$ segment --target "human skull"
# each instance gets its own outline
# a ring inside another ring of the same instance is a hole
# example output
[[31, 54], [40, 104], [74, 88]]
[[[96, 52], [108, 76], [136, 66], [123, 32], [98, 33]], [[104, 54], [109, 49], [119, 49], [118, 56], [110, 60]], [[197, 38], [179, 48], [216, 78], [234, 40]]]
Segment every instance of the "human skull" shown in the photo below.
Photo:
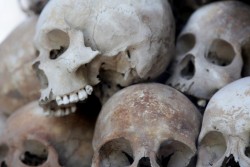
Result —
[[6, 166], [13, 167], [29, 167], [33, 166], [46, 167], [89, 167], [91, 163], [93, 151], [91, 143], [94, 129], [94, 119], [81, 114], [81, 112], [64, 117], [56, 118], [58, 117], [48, 117], [44, 115], [42, 108], [38, 106], [38, 102], [33, 102], [15, 112], [8, 118], [4, 132], [0, 140], [0, 166], [2, 167]]
[[137, 167], [183, 167], [188, 165], [196, 152], [195, 142], [199, 132], [201, 115], [192, 103], [183, 95], [176, 90], [165, 85], [154, 83], [149, 84], [140, 84], [131, 86], [123, 89], [115, 94], [105, 103], [97, 120], [96, 127], [93, 140], [94, 156], [92, 163], [92, 167], [122, 167], [126, 166]]
[[250, 77], [246, 77], [229, 84], [218, 91], [210, 100], [204, 114], [201, 132], [199, 138], [199, 143], [198, 158], [197, 167], [227, 167], [231, 166], [238, 167], [250, 167], [250, 132]]
[[36, 51], [32, 41], [35, 33], [35, 26], [37, 21], [37, 17], [30, 17], [19, 25], [0, 45], [0, 112], [9, 115], [22, 106], [33, 100], [39, 99], [40, 94], [39, 91], [39, 82], [36, 76], [36, 74], [32, 69], [32, 63], [36, 56]]
[[164, 0], [148, 1], [140, 0], [136, 1], [124, 0], [70, 0], [66, 1], [54, 0], [49, 2], [41, 14], [37, 25], [37, 29], [35, 37], [36, 46], [40, 52], [40, 55], [34, 63], [34, 67], [41, 79], [42, 86], [41, 91], [40, 105], [47, 110], [53, 111], [70, 107], [76, 102], [85, 100], [93, 91], [93, 87], [101, 81], [101, 89], [99, 94], [102, 102], [102, 97], [106, 99], [120, 88], [125, 87], [133, 83], [148, 80], [155, 78], [163, 72], [167, 66], [171, 58], [174, 38], [174, 23], [172, 14], [168, 2]]
[[[185, 93], [200, 99], [210, 99], [213, 94], [219, 89], [231, 82], [240, 78], [241, 78], [241, 74], [245, 76], [250, 74], [249, 66], [250, 64], [250, 39], [250, 7], [238, 1], [226, 1], [220, 2], [212, 3], [199, 9], [192, 15], [187, 24], [179, 36], [177, 41], [176, 50], [176, 55], [173, 66], [173, 74], [166, 83]], [[243, 61], [244, 60], [245, 65], [243, 68]]]

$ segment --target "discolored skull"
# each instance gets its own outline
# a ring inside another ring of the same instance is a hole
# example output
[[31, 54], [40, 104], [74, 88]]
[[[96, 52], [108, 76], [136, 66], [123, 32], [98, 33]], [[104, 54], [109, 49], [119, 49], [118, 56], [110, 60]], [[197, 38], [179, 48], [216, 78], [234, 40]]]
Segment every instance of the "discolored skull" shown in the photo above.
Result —
[[[219, 89], [231, 82], [244, 76], [249, 75], [250, 71], [249, 69], [250, 61], [249, 51], [250, 45], [250, 7], [238, 1], [226, 1], [222, 2], [216, 2], [198, 9], [191, 17], [187, 24], [179, 36], [177, 41], [175, 62], [172, 69], [173, 74], [167, 82], [168, 84], [185, 93], [200, 99], [208, 99]], [[245, 64], [243, 68], [243, 59]]]
[[204, 114], [201, 132], [199, 138], [199, 143], [198, 160], [197, 167], [249, 167], [250, 165], [250, 107], [250, 77], [246, 77], [229, 84], [221, 89], [213, 96], [209, 102]]
[[22, 106], [33, 100], [39, 99], [39, 82], [32, 68], [32, 63], [36, 57], [36, 52], [35, 48], [33, 44], [33, 38], [35, 31], [35, 26], [37, 21], [37, 17], [31, 17], [20, 24], [0, 45], [0, 112], [9, 115]]
[[103, 101], [119, 89], [140, 81], [150, 80], [156, 77], [164, 71], [170, 60], [173, 46], [174, 34], [174, 28], [173, 17], [168, 2], [164, 0], [148, 1], [140, 0], [136, 1], [124, 0], [91, 0], [71, 0], [65, 1], [55, 0], [48, 3], [40, 16], [35, 37], [35, 41], [40, 54], [34, 65], [37, 72], [40, 77], [42, 85], [40, 104], [47, 110], [52, 111], [72, 107], [74, 103], [85, 100], [93, 91], [93, 86], [97, 85], [100, 81], [98, 95]]
[[56, 117], [49, 117], [45, 116], [41, 108], [39, 107], [37, 102], [33, 102], [17, 111], [8, 118], [5, 131], [3, 132], [3, 136], [0, 140], [0, 166], [3, 167], [7, 166], [10, 167], [27, 167], [31, 166], [48, 167], [89, 167], [91, 164], [92, 155], [93, 153], [91, 145], [94, 127], [94, 121], [78, 112], [77, 114], [71, 114], [70, 116], [58, 118]]
[[93, 140], [94, 156], [92, 163], [92, 167], [122, 167], [126, 166], [137, 167], [185, 167], [189, 164], [196, 151], [195, 141], [199, 132], [201, 115], [190, 101], [180, 93], [174, 89], [165, 85], [156, 84], [140, 84], [131, 86], [123, 89], [114, 95], [105, 103], [97, 120], [96, 127]]

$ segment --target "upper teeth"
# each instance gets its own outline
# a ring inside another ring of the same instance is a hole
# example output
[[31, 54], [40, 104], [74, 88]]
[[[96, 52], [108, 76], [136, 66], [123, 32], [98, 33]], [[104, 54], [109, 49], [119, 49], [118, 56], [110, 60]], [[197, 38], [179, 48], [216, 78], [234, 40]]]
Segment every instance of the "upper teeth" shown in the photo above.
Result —
[[93, 87], [89, 85], [88, 84], [85, 88], [87, 94], [90, 95], [91, 95], [93, 91]]
[[70, 95], [58, 96], [56, 97], [56, 101], [58, 106], [67, 105], [71, 103], [75, 103], [79, 101], [83, 101], [83, 100], [87, 99], [88, 95], [91, 95], [93, 91], [93, 87], [89, 85], [85, 86], [85, 89], [81, 89], [77, 92], [75, 93], [71, 93]]

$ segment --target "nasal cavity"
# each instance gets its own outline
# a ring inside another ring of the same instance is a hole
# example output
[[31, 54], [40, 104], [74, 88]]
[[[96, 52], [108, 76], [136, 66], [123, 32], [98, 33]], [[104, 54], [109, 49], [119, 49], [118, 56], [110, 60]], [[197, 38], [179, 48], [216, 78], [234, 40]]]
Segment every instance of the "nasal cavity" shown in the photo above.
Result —
[[182, 77], [188, 80], [192, 78], [193, 78], [193, 77], [195, 73], [194, 58], [194, 56], [190, 54], [188, 54], [182, 61], [180, 65], [181, 69], [182, 67], [181, 73], [180, 71], [181, 77]]
[[239, 163], [235, 161], [234, 156], [231, 154], [230, 156], [225, 158], [223, 162], [221, 167], [240, 167]]
[[137, 167], [151, 167], [150, 159], [148, 157], [144, 157], [140, 159]]
[[42, 89], [44, 89], [48, 87], [48, 80], [44, 72], [44, 71], [39, 68], [40, 62], [38, 62], [40, 61], [36, 62], [32, 65], [34, 66], [32, 66], [36, 73], [38, 80], [39, 78], [40, 84]]

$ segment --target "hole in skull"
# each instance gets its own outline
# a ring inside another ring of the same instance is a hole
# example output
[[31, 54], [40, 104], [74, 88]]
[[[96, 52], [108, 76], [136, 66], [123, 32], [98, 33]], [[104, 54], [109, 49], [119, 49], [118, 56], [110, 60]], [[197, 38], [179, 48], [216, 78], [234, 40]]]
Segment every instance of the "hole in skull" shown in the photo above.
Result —
[[[226, 142], [222, 133], [215, 131], [211, 131], [205, 135], [200, 144], [198, 154], [200, 160], [204, 165], [205, 166], [211, 166], [217, 162], [224, 154], [226, 150], [227, 146], [226, 147]], [[216, 129], [216, 125], [214, 128]]]
[[189, 55], [186, 56], [182, 61], [180, 65], [182, 66], [180, 67], [184, 67], [183, 68], [180, 73], [181, 73], [181, 76], [186, 79], [188, 80], [192, 78], [193, 78], [193, 77], [195, 73], [195, 68], [194, 64], [193, 60], [194, 62], [194, 58], [193, 56], [189, 54]]
[[234, 156], [231, 154], [230, 156], [225, 158], [221, 166], [222, 167], [240, 167], [239, 163], [235, 161]]
[[35, 56], [38, 57], [40, 54], [39, 50], [36, 50], [35, 52]]
[[133, 152], [131, 147], [129, 141], [123, 138], [119, 138], [108, 142], [102, 146], [99, 152], [100, 158], [100, 166], [105, 167], [121, 167], [128, 166], [132, 164], [134, 160], [133, 156]]
[[250, 158], [250, 146], [249, 146], [245, 148], [245, 155]]
[[167, 140], [163, 142], [162, 142], [158, 150], [156, 157], [157, 162], [160, 167], [171, 167], [182, 166], [184, 167], [189, 165], [191, 160], [194, 155], [194, 154], [190, 148], [186, 145], [178, 141], [172, 140]]
[[138, 165], [137, 167], [151, 167], [150, 159], [147, 157], [143, 157], [139, 160]]
[[241, 52], [244, 64], [242, 70], [241, 75], [242, 77], [249, 76], [250, 76], [250, 38], [248, 38], [244, 43], [242, 47]]
[[1, 167], [8, 167], [6, 163], [5, 162], [4, 160], [1, 164]]
[[60, 49], [54, 49], [50, 51], [50, 59], [56, 59], [65, 52], [66, 48], [65, 48], [61, 46], [60, 45]]
[[69, 46], [69, 38], [68, 34], [63, 31], [59, 30], [60, 29], [56, 29], [51, 31], [47, 34], [48, 44], [51, 49], [50, 54], [50, 59], [55, 59], [57, 58], [65, 52]]
[[178, 55], [182, 55], [186, 53], [192, 49], [195, 45], [195, 36], [193, 34], [187, 33], [189, 34], [185, 34], [179, 37], [176, 45], [176, 54]]
[[40, 62], [38, 62], [40, 61], [36, 62], [33, 64], [33, 68], [36, 72], [37, 78], [39, 79], [40, 83], [42, 89], [44, 89], [48, 87], [48, 80], [44, 72], [44, 71], [39, 68]]
[[20, 159], [25, 165], [34, 166], [39, 166], [43, 164], [47, 160], [48, 156], [48, 152], [47, 147], [43, 145], [43, 144], [38, 141], [34, 140], [26, 140], [23, 145], [24, 149], [21, 155], [20, 154]]
[[224, 40], [220, 39], [217, 39], [213, 41], [210, 47], [208, 52], [205, 56], [205, 57], [208, 61], [209, 62], [216, 65], [222, 66], [226, 66], [230, 64], [233, 60], [235, 56], [235, 52], [231, 44]]
[[131, 55], [129, 50], [126, 51], [127, 53], [128, 58], [131, 58]]

